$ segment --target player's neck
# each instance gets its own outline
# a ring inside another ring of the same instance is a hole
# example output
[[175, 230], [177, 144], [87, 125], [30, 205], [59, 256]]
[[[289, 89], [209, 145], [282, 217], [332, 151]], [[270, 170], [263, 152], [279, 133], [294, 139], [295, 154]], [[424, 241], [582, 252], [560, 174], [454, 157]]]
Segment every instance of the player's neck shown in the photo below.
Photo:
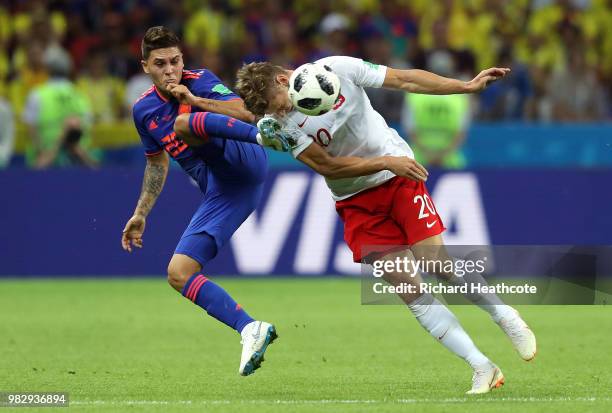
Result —
[[174, 97], [169, 92], [162, 90], [158, 87], [156, 86], [155, 88], [157, 92], [164, 100], [168, 101], [172, 99]]

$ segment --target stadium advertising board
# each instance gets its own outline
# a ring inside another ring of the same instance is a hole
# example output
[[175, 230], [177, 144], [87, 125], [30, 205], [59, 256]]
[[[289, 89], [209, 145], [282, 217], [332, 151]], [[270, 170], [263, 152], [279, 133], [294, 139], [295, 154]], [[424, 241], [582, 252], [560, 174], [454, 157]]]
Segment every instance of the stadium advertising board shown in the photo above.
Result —
[[[0, 238], [0, 276], [30, 276], [93, 275], [108, 276], [164, 274], [172, 251], [200, 200], [200, 193], [181, 172], [171, 171], [163, 193], [148, 220], [143, 249], [127, 255], [120, 247], [121, 228], [131, 212], [142, 178], [141, 171], [114, 169], [94, 172], [79, 170], [36, 172], [8, 170], [0, 173], [0, 182], [5, 194], [12, 194], [3, 201], [0, 225], [4, 234], [12, 234]], [[444, 236], [447, 243], [456, 245], [559, 244], [609, 245], [612, 216], [606, 208], [612, 201], [612, 192], [604, 190], [612, 179], [612, 172], [576, 170], [489, 170], [473, 172], [434, 172], [427, 184], [447, 230]], [[247, 220], [207, 270], [211, 274], [272, 275], [299, 275], [360, 274], [360, 267], [352, 262], [350, 252], [343, 241], [342, 227], [323, 179], [305, 170], [278, 170], [270, 173], [259, 210]]]

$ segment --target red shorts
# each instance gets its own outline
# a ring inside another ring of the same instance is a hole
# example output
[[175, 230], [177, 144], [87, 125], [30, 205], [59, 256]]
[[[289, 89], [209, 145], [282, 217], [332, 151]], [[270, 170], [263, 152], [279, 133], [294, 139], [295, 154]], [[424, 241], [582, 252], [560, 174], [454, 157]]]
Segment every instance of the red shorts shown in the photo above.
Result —
[[412, 245], [427, 238], [442, 233], [445, 229], [424, 183], [401, 177], [395, 177], [380, 185], [357, 194], [347, 199], [336, 202], [336, 209], [344, 223], [344, 238], [353, 253], [354, 262], [361, 262], [374, 254], [378, 255], [382, 252], [387, 252], [395, 249], [399, 246]]

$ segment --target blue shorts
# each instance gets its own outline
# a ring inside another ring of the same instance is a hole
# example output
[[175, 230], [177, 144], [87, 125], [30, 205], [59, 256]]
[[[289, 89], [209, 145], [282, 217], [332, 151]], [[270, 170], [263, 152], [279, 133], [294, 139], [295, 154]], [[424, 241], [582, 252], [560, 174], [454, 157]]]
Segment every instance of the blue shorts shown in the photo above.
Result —
[[212, 137], [208, 143], [194, 150], [206, 163], [199, 172], [198, 183], [204, 194], [204, 198], [183, 234], [174, 253], [187, 255], [203, 266], [217, 255], [218, 251], [226, 244], [237, 229], [257, 207], [262, 196], [263, 186], [267, 172], [267, 156], [262, 146]]

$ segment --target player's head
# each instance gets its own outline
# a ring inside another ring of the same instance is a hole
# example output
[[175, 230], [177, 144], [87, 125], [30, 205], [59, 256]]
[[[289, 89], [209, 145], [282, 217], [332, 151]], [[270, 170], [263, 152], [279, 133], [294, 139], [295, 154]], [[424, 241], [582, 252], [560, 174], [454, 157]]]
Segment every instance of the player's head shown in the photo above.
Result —
[[141, 44], [142, 56], [142, 66], [145, 73], [149, 74], [155, 86], [163, 93], [168, 93], [168, 85], [180, 83], [184, 66], [182, 54], [180, 47], [180, 40], [176, 34], [163, 26], [156, 26], [148, 29], [145, 34]]
[[247, 109], [256, 115], [261, 116], [267, 113], [272, 114], [284, 115], [292, 110], [293, 107], [288, 95], [288, 91], [289, 79], [292, 72], [281, 67], [268, 62], [258, 62], [244, 65], [238, 70], [236, 88], [237, 92], [243, 99]]

